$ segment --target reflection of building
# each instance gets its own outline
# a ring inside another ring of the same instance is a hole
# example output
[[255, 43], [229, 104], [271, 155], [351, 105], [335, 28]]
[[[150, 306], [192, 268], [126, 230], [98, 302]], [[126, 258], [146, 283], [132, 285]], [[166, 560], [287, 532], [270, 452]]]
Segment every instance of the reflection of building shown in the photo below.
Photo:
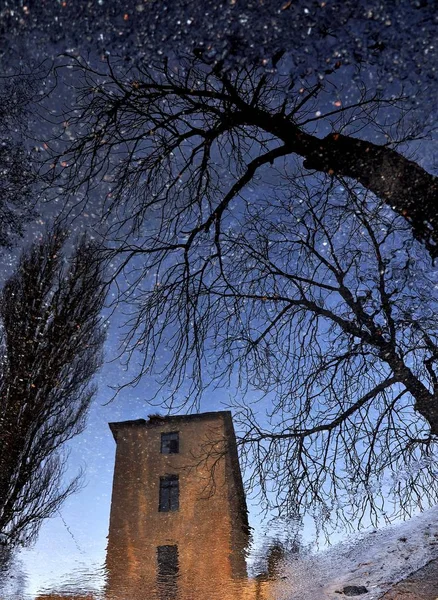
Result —
[[109, 424], [117, 444], [107, 557], [108, 579], [108, 596], [111, 600], [158, 599], [199, 600], [247, 597], [248, 587], [245, 558], [248, 536], [247, 512], [240, 471], [231, 414], [226, 411], [185, 416], [151, 417], [147, 420], [129, 421]]
[[[302, 591], [299, 580], [281, 580], [282, 553], [278, 547], [272, 546], [267, 557], [267, 572], [253, 579], [246, 578], [245, 553], [248, 540], [248, 523], [232, 420], [229, 411], [186, 416], [158, 417], [110, 424], [117, 445], [107, 558], [108, 584], [106, 594], [68, 594], [56, 593], [39, 595], [38, 600], [217, 600], [279, 600], [298, 596]], [[438, 558], [392, 586], [390, 591], [380, 596], [382, 600], [438, 600]], [[330, 586], [330, 598], [336, 593], [342, 598], [350, 596], [363, 597], [365, 587], [360, 579], [351, 585]], [[365, 566], [366, 577], [370, 567]]]
[[42, 594], [38, 595], [37, 600], [97, 600], [96, 596], [92, 593], [80, 594], [72, 592], [71, 594], [67, 593], [52, 593]]

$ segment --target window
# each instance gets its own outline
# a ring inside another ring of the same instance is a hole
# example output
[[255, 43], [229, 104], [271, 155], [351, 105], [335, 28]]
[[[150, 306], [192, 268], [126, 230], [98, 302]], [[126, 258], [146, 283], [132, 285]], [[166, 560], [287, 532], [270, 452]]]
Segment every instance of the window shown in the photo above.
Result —
[[179, 480], [178, 475], [168, 475], [160, 478], [159, 505], [159, 511], [162, 512], [175, 511], [179, 509]]
[[157, 546], [157, 581], [161, 599], [172, 600], [177, 598], [177, 580], [179, 568], [178, 553], [178, 547], [174, 545]]
[[174, 454], [179, 453], [179, 432], [171, 432], [167, 433], [161, 433], [161, 453], [166, 454]]

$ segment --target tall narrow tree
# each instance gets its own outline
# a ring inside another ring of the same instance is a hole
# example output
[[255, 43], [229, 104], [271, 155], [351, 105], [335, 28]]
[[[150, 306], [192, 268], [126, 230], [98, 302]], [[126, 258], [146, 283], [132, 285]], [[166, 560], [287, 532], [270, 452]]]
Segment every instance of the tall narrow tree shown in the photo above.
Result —
[[30, 115], [37, 111], [38, 104], [45, 97], [44, 84], [47, 80], [48, 70], [41, 65], [28, 73], [16, 73], [0, 76], [0, 247], [12, 247], [19, 238], [23, 236], [25, 225], [38, 215], [38, 184], [42, 184], [42, 179], [38, 173], [38, 166], [35, 160], [37, 147], [32, 151], [29, 147], [29, 128], [28, 124]]
[[106, 296], [102, 263], [98, 258], [97, 246], [85, 238], [80, 241], [68, 261], [65, 254], [66, 232], [54, 228], [22, 255], [16, 271], [5, 284], [0, 298], [1, 338], [0, 387], [0, 542], [5, 546], [27, 545], [34, 540], [44, 519], [52, 515], [69, 495], [78, 489], [79, 475], [67, 484], [63, 484], [67, 453], [63, 449], [65, 443], [83, 430], [88, 410], [97, 388], [89, 383], [101, 364], [104, 330], [100, 314]]

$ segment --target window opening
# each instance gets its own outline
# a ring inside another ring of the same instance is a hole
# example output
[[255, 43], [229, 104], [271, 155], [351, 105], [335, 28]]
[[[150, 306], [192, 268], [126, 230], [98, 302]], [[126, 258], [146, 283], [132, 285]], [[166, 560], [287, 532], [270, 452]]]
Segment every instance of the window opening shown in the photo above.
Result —
[[159, 511], [164, 512], [175, 511], [179, 509], [179, 480], [178, 475], [168, 475], [160, 478], [159, 505]]
[[157, 547], [157, 582], [161, 600], [173, 600], [177, 598], [177, 581], [179, 569], [178, 550], [177, 545], [165, 545]]
[[179, 432], [167, 432], [161, 434], [161, 453], [166, 454], [174, 454], [179, 453]]

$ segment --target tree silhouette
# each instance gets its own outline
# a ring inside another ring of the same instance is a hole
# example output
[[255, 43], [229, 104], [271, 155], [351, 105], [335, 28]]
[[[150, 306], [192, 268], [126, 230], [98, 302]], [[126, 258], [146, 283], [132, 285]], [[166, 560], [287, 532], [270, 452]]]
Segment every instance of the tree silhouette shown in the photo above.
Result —
[[89, 382], [101, 363], [101, 352], [104, 336], [100, 313], [105, 298], [102, 265], [97, 256], [97, 246], [83, 238], [68, 260], [65, 253], [66, 233], [56, 227], [23, 253], [15, 272], [7, 281], [1, 293], [0, 316], [2, 325], [0, 383], [0, 543], [8, 548], [31, 543], [35, 538], [43, 520], [52, 515], [69, 495], [79, 488], [80, 475], [64, 486], [63, 479], [67, 456], [63, 449], [65, 443], [83, 430], [88, 409], [96, 390]]
[[26, 125], [29, 113], [45, 96], [39, 94], [39, 87], [42, 81], [47, 74], [47, 70], [41, 66], [30, 73], [15, 73], [11, 75], [0, 77], [0, 246], [9, 248], [14, 245], [16, 239], [22, 236], [26, 225], [37, 215], [35, 186], [40, 179], [30, 151], [24, 141], [28, 134]]
[[[109, 209], [128, 196], [133, 200], [133, 223], [140, 223], [149, 209], [164, 201], [168, 207], [177, 207], [182, 220], [194, 212], [199, 218], [190, 230], [190, 241], [201, 231], [220, 226], [221, 217], [241, 191], [253, 181], [264, 166], [284, 157], [300, 156], [307, 171], [326, 173], [333, 177], [354, 179], [410, 222], [414, 236], [423, 242], [434, 259], [438, 254], [438, 239], [436, 205], [438, 194], [438, 179], [393, 148], [418, 137], [420, 133], [415, 125], [400, 133], [403, 96], [385, 98], [380, 90], [370, 92], [359, 82], [355, 99], [344, 105], [335, 86], [319, 81], [307, 87], [291, 78], [271, 75], [256, 68], [240, 67], [226, 70], [221, 62], [211, 65], [198, 58], [183, 61], [177, 66], [167, 63], [130, 70], [123, 76], [110, 63], [106, 72], [99, 72], [76, 57], [73, 61], [82, 77], [84, 84], [69, 119], [70, 127], [82, 126], [77, 141], [70, 145], [62, 162], [64, 168], [70, 163], [69, 176], [78, 185], [89, 183], [98, 175], [117, 180], [107, 205]], [[356, 136], [370, 127], [374, 136], [383, 129], [386, 134], [383, 145]], [[234, 176], [227, 192], [223, 193], [225, 180], [218, 174], [221, 168]], [[116, 177], [112, 171], [116, 152], [124, 158], [119, 158]], [[322, 136], [314, 134], [316, 127], [330, 132]], [[203, 201], [209, 204], [203, 211], [198, 210]], [[327, 109], [327, 92], [333, 100]], [[321, 104], [326, 110], [317, 110]]]
[[105, 216], [111, 223], [121, 273], [126, 268], [128, 287], [119, 299], [133, 302], [136, 309], [129, 323], [128, 352], [143, 351], [141, 375], [155, 370], [170, 393], [170, 403], [184, 391], [190, 403], [209, 385], [227, 385], [236, 376], [242, 390], [259, 390], [269, 401], [268, 415], [261, 415], [258, 404], [233, 402], [242, 431], [242, 452], [250, 467], [249, 485], [287, 515], [313, 510], [321, 519], [334, 514], [347, 523], [366, 514], [376, 520], [389, 490], [395, 495], [401, 512], [438, 497], [432, 456], [438, 428], [437, 334], [435, 272], [430, 259], [436, 255], [436, 178], [401, 153], [402, 144], [418, 138], [421, 130], [403, 121], [404, 99], [367, 91], [360, 82], [349, 104], [338, 98], [336, 87], [318, 82], [307, 87], [278, 75], [244, 67], [231, 69], [196, 58], [180, 64], [168, 62], [131, 70], [124, 76], [111, 63], [103, 74], [78, 59], [73, 59], [84, 80], [75, 110], [68, 118], [77, 136], [59, 161], [67, 190], [85, 192], [101, 180], [106, 187]]

